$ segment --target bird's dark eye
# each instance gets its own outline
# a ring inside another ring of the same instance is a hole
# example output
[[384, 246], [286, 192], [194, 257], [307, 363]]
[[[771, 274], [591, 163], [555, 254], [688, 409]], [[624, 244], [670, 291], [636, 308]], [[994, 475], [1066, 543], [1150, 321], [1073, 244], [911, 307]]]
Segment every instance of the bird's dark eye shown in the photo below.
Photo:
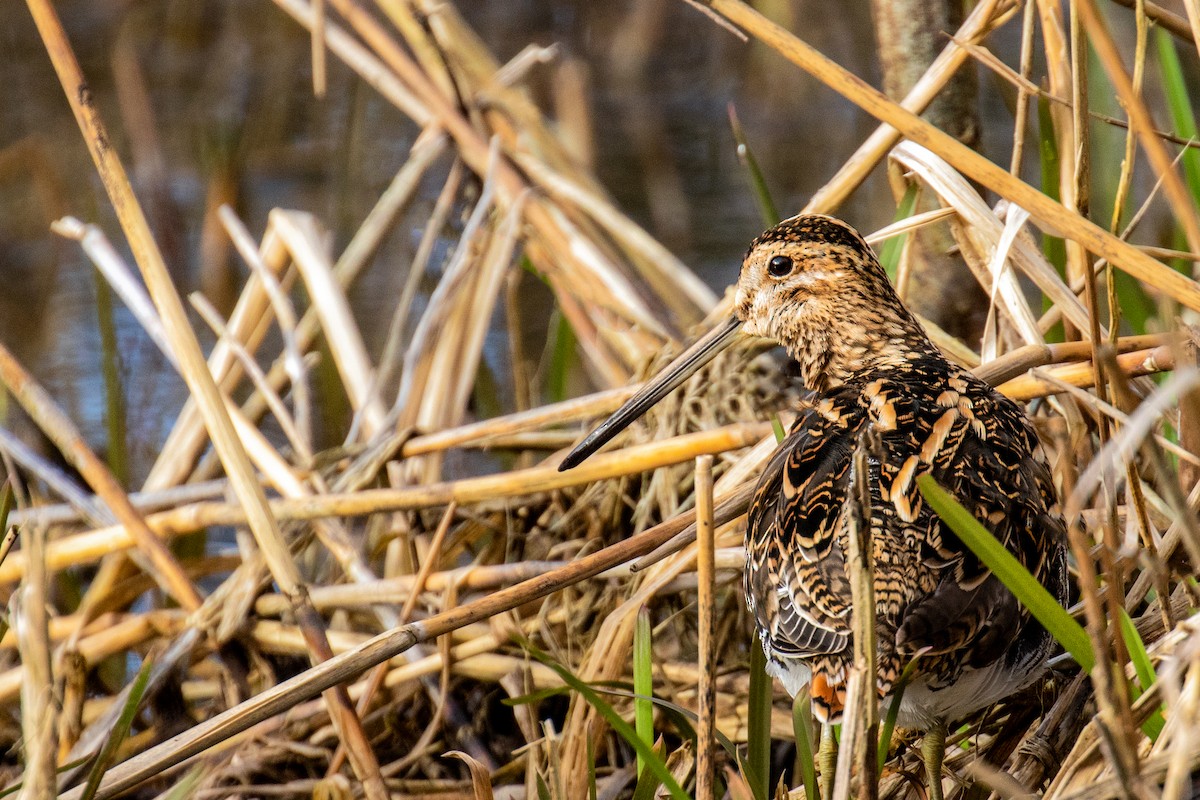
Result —
[[768, 266], [768, 272], [770, 276], [777, 278], [781, 278], [790, 274], [793, 268], [793, 262], [792, 258], [782, 255], [777, 255], [770, 259]]

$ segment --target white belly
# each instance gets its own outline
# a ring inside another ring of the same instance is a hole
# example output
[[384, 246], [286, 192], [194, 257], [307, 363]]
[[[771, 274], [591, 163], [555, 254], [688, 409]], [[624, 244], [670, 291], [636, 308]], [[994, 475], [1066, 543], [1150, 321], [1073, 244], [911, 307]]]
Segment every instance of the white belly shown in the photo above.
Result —
[[[1043, 673], [1041, 667], [1013, 670], [997, 662], [982, 668], [964, 670], [953, 684], [939, 689], [931, 689], [927, 678], [919, 677], [907, 687], [902, 697], [897, 722], [900, 727], [926, 730], [936, 722], [950, 722], [966, 716], [979, 709], [992, 704], [1030, 685]], [[767, 662], [766, 672], [779, 680], [790, 696], [794, 697], [811, 681], [811, 670], [804, 662], [790, 659], [786, 661], [772, 659]], [[881, 701], [880, 714], [885, 716], [893, 698], [888, 696]]]
[[[926, 730], [936, 722], [949, 722], [959, 719], [1009, 696], [1034, 682], [1042, 673], [1041, 669], [1013, 671], [997, 662], [982, 668], [964, 670], [952, 685], [932, 690], [927, 679], [918, 678], [904, 690], [896, 723], [902, 727]], [[883, 700], [883, 708], [887, 708], [891, 701], [890, 697]]]

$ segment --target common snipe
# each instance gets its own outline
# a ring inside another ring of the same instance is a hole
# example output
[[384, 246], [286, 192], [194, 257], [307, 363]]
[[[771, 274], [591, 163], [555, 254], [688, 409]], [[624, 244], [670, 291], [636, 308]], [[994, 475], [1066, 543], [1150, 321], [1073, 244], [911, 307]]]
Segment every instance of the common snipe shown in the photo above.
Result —
[[[982, 521], [1061, 603], [1067, 596], [1064, 531], [1049, 470], [1034, 432], [1021, 409], [970, 373], [946, 361], [897, 296], [872, 250], [849, 225], [827, 216], [802, 215], [783, 222], [756, 238], [744, 260], [736, 293], [735, 316], [676, 360], [564, 460], [562, 469], [576, 465], [698, 369], [741, 332], [777, 340], [798, 363], [809, 393], [790, 432], [765, 467], [750, 507], [746, 545], [745, 592], [772, 673], [792, 695], [809, 682], [816, 716], [834, 722], [842, 711], [851, 653], [850, 587], [846, 577], [847, 498], [853, 453], [865, 428], [875, 441], [868, 464], [880, 696], [886, 703], [905, 664], [923, 650], [898, 712], [900, 725], [928, 731], [935, 751], [947, 725], [1030, 684], [1041, 672], [1052, 641], [1047, 633], [924, 503], [915, 478], [929, 473]], [[940, 797], [940, 754], [926, 747], [932, 791]]]

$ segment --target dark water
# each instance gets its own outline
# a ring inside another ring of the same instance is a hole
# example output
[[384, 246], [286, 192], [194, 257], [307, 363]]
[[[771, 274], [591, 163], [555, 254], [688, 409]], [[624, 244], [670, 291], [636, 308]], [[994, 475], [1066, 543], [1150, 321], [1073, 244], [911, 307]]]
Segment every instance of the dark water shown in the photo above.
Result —
[[[330, 57], [330, 91], [323, 102], [312, 98], [307, 34], [270, 2], [72, 2], [56, 5], [178, 282], [186, 291], [202, 288], [223, 306], [244, 274], [235, 258], [203, 256], [200, 229], [212, 195], [233, 203], [255, 236], [261, 234], [268, 210], [278, 206], [312, 211], [332, 233], [339, 252], [404, 160], [415, 132], [411, 123]], [[781, 211], [792, 214], [874, 127], [868, 118], [758, 44], [744, 44], [677, 0], [632, 0], [622, 3], [473, 1], [459, 7], [502, 61], [531, 43], [560, 45], [562, 57], [585, 78], [595, 144], [595, 171], [617, 202], [717, 288], [731, 282], [748, 240], [764, 226], [735, 155], [726, 106], [734, 102]], [[128, 251], [25, 5], [7, 2], [0, 6], [0, 276], [0, 337], [38, 376], [99, 448], [103, 444], [103, 389], [93, 269], [76, 246], [48, 233], [49, 222], [67, 213], [101, 225], [123, 253]], [[185, 392], [131, 318], [118, 305], [116, 323], [136, 475], [150, 462]], [[877, 85], [873, 35], [866, 3], [776, 2], [759, 6], [854, 72]], [[376, 357], [420, 232], [410, 225], [395, 231], [354, 290], [351, 299]], [[894, 209], [891, 193], [877, 173], [840, 212], [868, 231], [889, 221]], [[985, 93], [985, 120], [1000, 120], [998, 135], [984, 135], [984, 147], [1006, 149], [1012, 126], [997, 92]], [[529, 82], [544, 110], [552, 107], [552, 65], [536, 68]], [[441, 183], [434, 176], [408, 218], [413, 224], [425, 218]], [[118, 90], [144, 81], [149, 116]], [[996, 39], [1011, 48], [1018, 32], [1013, 24]]]

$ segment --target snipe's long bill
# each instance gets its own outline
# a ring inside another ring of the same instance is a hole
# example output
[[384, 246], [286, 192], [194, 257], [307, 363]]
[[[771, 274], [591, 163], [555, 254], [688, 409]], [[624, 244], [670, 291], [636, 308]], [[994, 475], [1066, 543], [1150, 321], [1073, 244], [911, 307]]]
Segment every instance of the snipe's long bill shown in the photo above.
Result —
[[742, 323], [738, 317], [731, 316], [688, 348], [653, 378], [569, 453], [564, 458], [558, 468], [560, 472], [579, 465], [694, 374], [734, 341], [741, 331]]

